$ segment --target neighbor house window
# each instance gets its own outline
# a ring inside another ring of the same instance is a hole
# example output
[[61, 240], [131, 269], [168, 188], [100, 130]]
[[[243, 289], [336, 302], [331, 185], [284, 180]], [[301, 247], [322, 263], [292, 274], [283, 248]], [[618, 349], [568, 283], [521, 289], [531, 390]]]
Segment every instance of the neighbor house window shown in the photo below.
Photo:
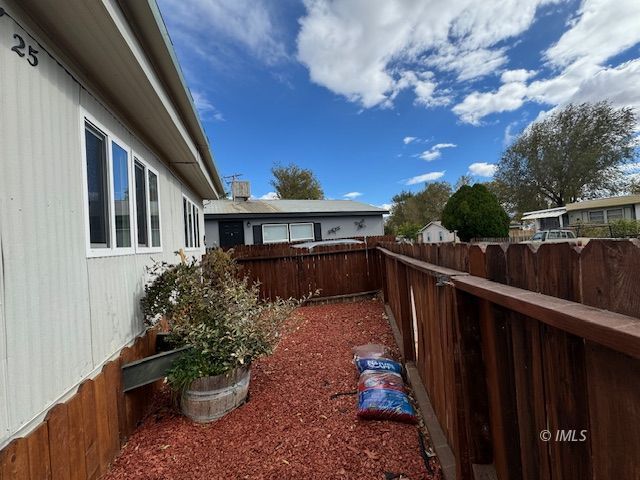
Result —
[[604, 211], [590, 211], [588, 212], [589, 222], [592, 223], [604, 223]]
[[289, 229], [290, 241], [296, 241], [313, 240], [315, 239], [314, 232], [314, 227], [313, 223], [295, 223], [289, 225]]
[[137, 243], [138, 247], [151, 247], [156, 248], [161, 247], [160, 222], [160, 214], [158, 184], [158, 176], [147, 165], [136, 157], [134, 167], [136, 199]]
[[625, 218], [624, 217], [624, 213], [622, 208], [618, 209], [615, 209], [607, 210], [607, 220], [608, 222], [617, 220]]
[[196, 205], [185, 197], [183, 197], [183, 216], [184, 222], [185, 244], [186, 248], [200, 248], [200, 241], [199, 220], [200, 210]]
[[87, 122], [85, 129], [86, 166], [88, 203], [89, 229], [90, 244], [91, 248], [108, 248], [110, 244], [108, 177], [108, 167], [106, 161], [106, 136]]
[[443, 240], [443, 234], [440, 230], [439, 235], [439, 241], [442, 242]]
[[289, 242], [289, 229], [287, 224], [263, 224], [262, 227], [263, 239], [263, 243], [270, 243]]

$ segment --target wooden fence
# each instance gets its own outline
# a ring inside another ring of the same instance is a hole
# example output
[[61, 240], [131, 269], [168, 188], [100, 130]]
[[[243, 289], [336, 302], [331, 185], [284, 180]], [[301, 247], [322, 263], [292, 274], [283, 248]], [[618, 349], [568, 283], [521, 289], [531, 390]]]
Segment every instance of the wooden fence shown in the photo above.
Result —
[[141, 420], [150, 401], [156, 385], [146, 385], [124, 395], [122, 387], [121, 365], [154, 354], [156, 334], [151, 330], [147, 335], [137, 338], [133, 345], [122, 350], [118, 358], [107, 363], [96, 377], [83, 382], [76, 393], [68, 400], [53, 407], [39, 426], [25, 437], [15, 439], [0, 451], [0, 480], [97, 479], [102, 477], [126, 440]]
[[312, 292], [319, 291], [319, 297], [329, 297], [349, 295], [380, 290], [381, 282], [379, 256], [375, 248], [380, 241], [389, 240], [389, 237], [368, 237], [359, 244], [346, 244], [315, 247], [311, 250], [292, 247], [287, 244], [248, 246], [236, 247], [233, 251], [233, 255], [241, 269], [241, 274], [248, 276], [251, 281], [259, 282], [262, 297], [270, 299], [281, 298], [300, 298]]
[[384, 257], [384, 292], [399, 328], [405, 359], [415, 362], [445, 436], [456, 457], [458, 478], [473, 478], [473, 466], [493, 464], [498, 479], [640, 479], [640, 293], [640, 244], [636, 241], [593, 241], [580, 250], [565, 244], [545, 245], [536, 250], [527, 245], [490, 246], [448, 245], [407, 245], [387, 244], [380, 250]]

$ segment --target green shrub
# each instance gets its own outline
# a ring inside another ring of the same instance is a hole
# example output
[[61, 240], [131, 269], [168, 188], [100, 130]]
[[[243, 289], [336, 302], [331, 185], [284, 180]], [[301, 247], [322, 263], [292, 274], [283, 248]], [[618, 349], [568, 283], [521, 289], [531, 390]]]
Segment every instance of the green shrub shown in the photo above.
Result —
[[205, 376], [217, 375], [239, 366], [246, 366], [259, 357], [271, 353], [279, 341], [283, 324], [300, 302], [292, 299], [267, 302], [260, 300], [258, 286], [237, 275], [237, 266], [229, 254], [217, 249], [205, 256], [200, 263], [194, 261], [173, 265], [163, 263], [155, 265], [150, 271], [154, 278], [145, 288], [145, 295], [141, 302], [147, 324], [153, 325], [162, 318], [166, 319], [170, 328], [170, 340], [176, 347], [187, 346], [193, 347], [175, 363], [168, 377], [170, 385], [177, 391], [186, 388], [196, 379]]
[[473, 186], [465, 185], [453, 194], [445, 206], [442, 217], [442, 225], [450, 231], [456, 231], [461, 240], [467, 242], [474, 238], [485, 238], [489, 237], [498, 238], [508, 237], [509, 231], [509, 217], [498, 201], [495, 195], [482, 184], [474, 184]]

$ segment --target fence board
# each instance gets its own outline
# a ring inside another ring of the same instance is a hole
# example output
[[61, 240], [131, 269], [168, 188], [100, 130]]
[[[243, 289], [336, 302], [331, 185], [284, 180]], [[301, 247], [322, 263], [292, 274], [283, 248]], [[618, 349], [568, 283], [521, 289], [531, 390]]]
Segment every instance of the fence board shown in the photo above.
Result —
[[69, 429], [68, 445], [69, 449], [68, 452], [69, 464], [73, 466], [70, 473], [71, 480], [83, 480], [87, 478], [85, 447], [85, 426], [83, 421], [82, 398], [80, 394], [76, 393], [71, 399], [66, 402], [67, 406], [67, 413]]
[[24, 437], [14, 440], [0, 452], [0, 477], [3, 480], [29, 480], [29, 453], [27, 441]]
[[66, 480], [70, 479], [73, 467], [70, 462], [69, 445], [70, 431], [68, 417], [68, 407], [66, 403], [62, 403], [57, 405], [48, 412], [46, 419], [48, 427], [48, 432], [50, 461], [52, 476], [53, 480]]
[[49, 448], [48, 427], [47, 422], [43, 422], [42, 424], [28, 435], [27, 440], [29, 455], [29, 472], [31, 480], [48, 480], [52, 478], [50, 462]]
[[590, 420], [589, 437], [593, 462], [593, 478], [602, 479], [640, 479], [640, 464], [638, 452], [640, 447], [640, 362], [625, 355], [587, 341], [585, 348]]
[[94, 479], [99, 477], [100, 473], [100, 458], [98, 448], [98, 442], [97, 423], [95, 410], [96, 406], [95, 397], [95, 385], [93, 380], [87, 380], [81, 384], [78, 393], [81, 399], [82, 409], [82, 420], [84, 428], [84, 446], [86, 471], [88, 479]]

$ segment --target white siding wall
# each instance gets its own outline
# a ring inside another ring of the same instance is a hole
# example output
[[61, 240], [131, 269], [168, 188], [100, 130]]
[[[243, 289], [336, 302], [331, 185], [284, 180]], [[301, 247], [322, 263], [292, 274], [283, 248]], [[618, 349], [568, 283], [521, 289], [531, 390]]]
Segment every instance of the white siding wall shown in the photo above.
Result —
[[[341, 239], [368, 236], [380, 236], [384, 234], [384, 224], [382, 215], [377, 216], [356, 216], [334, 217], [318, 217], [306, 218], [296, 217], [272, 219], [258, 218], [243, 218], [245, 240], [245, 244], [249, 245], [253, 244], [253, 226], [264, 224], [291, 223], [321, 223], [323, 240]], [[219, 245], [219, 229], [217, 220], [206, 220], [206, 243], [209, 248]], [[358, 222], [364, 218], [365, 227], [358, 230], [354, 222]], [[335, 234], [329, 234], [328, 231], [333, 228], [339, 226], [340, 228]], [[251, 222], [251, 226], [247, 226], [247, 222]]]
[[[446, 228], [433, 224], [426, 229], [421, 233], [422, 237], [422, 243], [438, 243], [453, 242], [455, 237], [453, 232], [448, 231]], [[443, 240], [441, 241], [439, 237], [440, 232], [442, 232]]]
[[[185, 187], [154, 154], [143, 145], [104, 107], [83, 89], [45, 52], [40, 51], [38, 66], [34, 67], [11, 50], [14, 33], [19, 33], [29, 44], [30, 38], [6, 16], [0, 19], [0, 255], [0, 336], [0, 447], [18, 432], [36, 424], [48, 408], [69, 392], [143, 330], [143, 324], [138, 305], [145, 281], [145, 267], [155, 260], [177, 261], [173, 252], [183, 247], [182, 194], [186, 194], [202, 209], [202, 201]], [[158, 253], [87, 259], [86, 252], [81, 140], [82, 108], [131, 147], [159, 173], [163, 253]], [[202, 248], [188, 253], [203, 253]], [[205, 232], [202, 217], [200, 231]]]

